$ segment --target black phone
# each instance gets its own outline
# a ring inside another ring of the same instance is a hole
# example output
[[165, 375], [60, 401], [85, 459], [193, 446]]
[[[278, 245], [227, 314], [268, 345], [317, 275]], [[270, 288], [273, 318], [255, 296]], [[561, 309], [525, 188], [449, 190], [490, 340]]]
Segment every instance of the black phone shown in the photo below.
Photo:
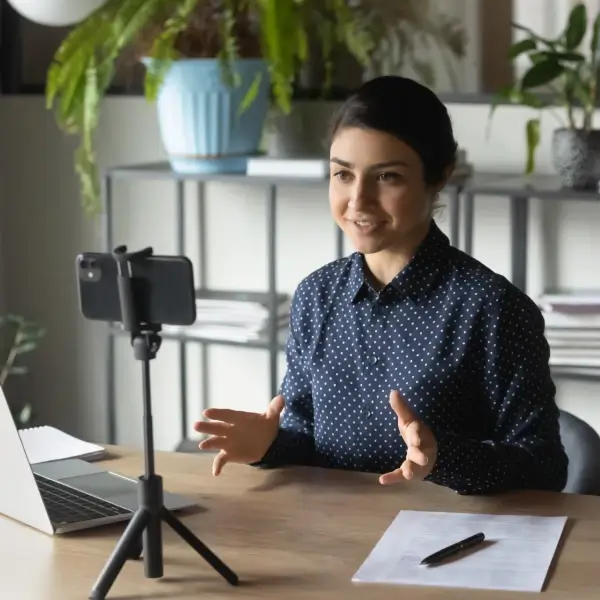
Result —
[[[136, 302], [137, 320], [147, 324], [184, 326], [193, 324], [196, 320], [196, 295], [192, 263], [187, 257], [150, 255], [139, 261], [133, 260], [129, 262]], [[119, 267], [112, 253], [85, 252], [77, 256], [76, 261], [80, 310], [85, 319], [121, 323], [122, 317], [119, 294], [118, 277]]]

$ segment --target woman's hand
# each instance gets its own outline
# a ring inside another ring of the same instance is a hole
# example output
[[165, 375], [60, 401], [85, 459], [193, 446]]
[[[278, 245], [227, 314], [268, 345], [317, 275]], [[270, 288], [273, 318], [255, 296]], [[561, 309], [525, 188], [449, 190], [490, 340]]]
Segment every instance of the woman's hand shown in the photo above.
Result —
[[413, 479], [422, 480], [430, 474], [435, 464], [437, 457], [437, 442], [432, 432], [423, 422], [419, 420], [397, 391], [393, 390], [390, 394], [390, 404], [397, 416], [399, 431], [407, 446], [406, 458], [399, 468], [389, 473], [383, 474], [380, 478], [380, 484], [390, 484]]
[[213, 462], [213, 475], [218, 476], [228, 462], [248, 464], [261, 460], [277, 436], [279, 425], [279, 418], [284, 406], [284, 400], [282, 396], [277, 396], [270, 403], [266, 411], [262, 413], [257, 413], [227, 409], [213, 408], [206, 409], [202, 415], [211, 421], [199, 421], [194, 424], [195, 431], [210, 435], [198, 445], [201, 450], [220, 450]]

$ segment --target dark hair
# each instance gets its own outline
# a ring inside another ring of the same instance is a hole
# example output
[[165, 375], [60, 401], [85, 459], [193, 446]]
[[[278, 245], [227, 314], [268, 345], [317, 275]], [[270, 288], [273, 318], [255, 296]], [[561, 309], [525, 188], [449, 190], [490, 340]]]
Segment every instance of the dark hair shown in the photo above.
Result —
[[381, 76], [366, 82], [345, 101], [336, 114], [332, 124], [331, 140], [340, 129], [348, 127], [358, 127], [377, 130], [393, 135], [407, 144], [420, 156], [423, 166], [425, 182], [429, 185], [437, 185], [443, 180], [445, 171], [455, 164], [458, 146], [454, 137], [451, 121], [445, 106], [432, 90], [411, 79], [399, 76]]

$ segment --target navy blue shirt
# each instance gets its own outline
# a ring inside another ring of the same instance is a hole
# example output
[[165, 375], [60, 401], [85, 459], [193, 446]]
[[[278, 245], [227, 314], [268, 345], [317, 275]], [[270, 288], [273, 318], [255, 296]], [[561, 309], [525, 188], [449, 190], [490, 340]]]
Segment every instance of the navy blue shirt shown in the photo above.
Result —
[[378, 293], [366, 281], [364, 258], [359, 252], [331, 263], [307, 276], [293, 295], [287, 351], [287, 368], [281, 389], [286, 404], [277, 438], [259, 465], [272, 467], [295, 464], [383, 473], [399, 468], [405, 457], [406, 446], [398, 430], [397, 419], [389, 403], [390, 390], [397, 389], [421, 420], [430, 427], [438, 442], [438, 458], [428, 480], [464, 494], [531, 488], [561, 491], [566, 483], [568, 461], [561, 442], [554, 386], [549, 369], [549, 348], [545, 339], [543, 316], [533, 301], [510, 282], [451, 245], [433, 220], [429, 232], [409, 264]]

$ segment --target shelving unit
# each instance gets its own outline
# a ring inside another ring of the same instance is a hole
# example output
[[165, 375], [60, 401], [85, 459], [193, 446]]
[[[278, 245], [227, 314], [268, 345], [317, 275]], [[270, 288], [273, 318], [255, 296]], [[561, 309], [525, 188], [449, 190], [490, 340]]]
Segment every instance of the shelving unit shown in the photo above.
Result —
[[[189, 181], [198, 183], [199, 244], [200, 258], [197, 298], [214, 297], [251, 300], [265, 304], [270, 311], [266, 336], [258, 340], [246, 342], [236, 342], [229, 340], [204, 339], [183, 334], [162, 333], [163, 340], [175, 340], [179, 345], [179, 378], [181, 405], [181, 443], [178, 450], [186, 450], [190, 444], [186, 439], [188, 423], [186, 386], [187, 374], [186, 344], [203, 344], [201, 401], [206, 405], [209, 394], [209, 375], [207, 347], [211, 345], [226, 345], [266, 350], [269, 354], [270, 397], [276, 396], [279, 384], [278, 354], [284, 348], [287, 332], [278, 327], [277, 310], [281, 297], [277, 288], [276, 270], [277, 264], [276, 248], [278, 189], [281, 185], [313, 186], [327, 192], [328, 180], [323, 178], [273, 177], [261, 177], [232, 174], [185, 175], [173, 172], [167, 162], [112, 167], [106, 171], [103, 180], [103, 192], [105, 209], [104, 222], [104, 250], [110, 253], [119, 242], [115, 242], [113, 234], [114, 204], [113, 180], [166, 180], [174, 183], [176, 190], [176, 253], [186, 255], [185, 222], [185, 183]], [[212, 181], [227, 183], [242, 183], [264, 188], [267, 211], [267, 289], [264, 293], [248, 292], [224, 292], [207, 288], [205, 184]], [[108, 443], [116, 443], [115, 339], [124, 334], [118, 326], [111, 324], [108, 328], [107, 361], [107, 413]], [[460, 233], [459, 211], [460, 199], [466, 180], [463, 176], [450, 181], [444, 192], [450, 195], [452, 201], [450, 207], [450, 239], [453, 244], [457, 243]], [[332, 259], [345, 256], [343, 232], [335, 225], [335, 246]]]
[[[511, 241], [511, 281], [527, 294], [527, 283], [528, 235], [530, 199], [549, 200], [581, 200], [593, 202], [600, 202], [600, 192], [593, 190], [573, 190], [562, 187], [559, 177], [551, 175], [519, 176], [512, 174], [483, 174], [474, 176], [465, 184], [458, 211], [464, 210], [464, 251], [471, 255], [473, 248], [476, 196], [507, 197], [510, 203]], [[553, 376], [558, 378], [593, 381], [600, 381], [600, 369], [597, 373], [576, 367], [561, 367], [552, 367]]]

